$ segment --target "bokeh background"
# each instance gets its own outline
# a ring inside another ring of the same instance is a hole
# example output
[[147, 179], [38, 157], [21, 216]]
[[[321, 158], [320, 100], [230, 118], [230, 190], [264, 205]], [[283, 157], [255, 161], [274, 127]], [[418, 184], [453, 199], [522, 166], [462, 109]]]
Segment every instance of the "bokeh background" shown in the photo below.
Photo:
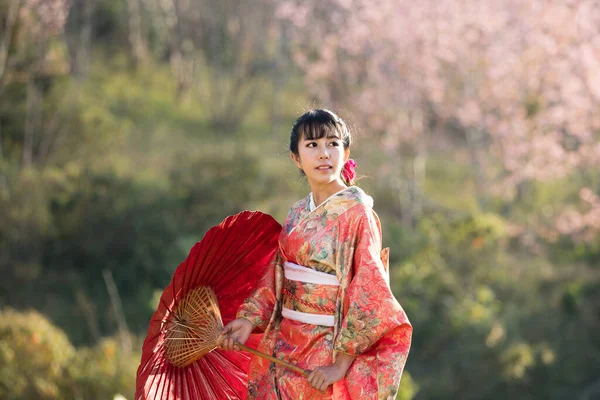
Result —
[[383, 222], [385, 246], [391, 246], [391, 285], [414, 325], [413, 344], [398, 398], [403, 400], [464, 399], [600, 399], [600, 4], [594, 0], [253, 0], [0, 0], [0, 399], [111, 399], [118, 394], [132, 400], [141, 345], [150, 315], [177, 265], [208, 228], [244, 209], [263, 210], [282, 222], [290, 205], [311, 190], [290, 161], [287, 149], [291, 124], [306, 109], [321, 105], [335, 110], [353, 127], [357, 140], [352, 156], [358, 161], [359, 185], [375, 198], [375, 208]]

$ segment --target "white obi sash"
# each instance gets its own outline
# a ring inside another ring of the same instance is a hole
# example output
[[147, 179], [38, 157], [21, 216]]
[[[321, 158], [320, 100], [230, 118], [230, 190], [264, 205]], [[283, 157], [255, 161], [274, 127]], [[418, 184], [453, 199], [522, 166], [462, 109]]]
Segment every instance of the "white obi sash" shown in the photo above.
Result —
[[[339, 286], [340, 282], [335, 275], [330, 274], [318, 271], [290, 262], [285, 262], [284, 267], [284, 275], [286, 279], [307, 283], [326, 285]], [[326, 326], [334, 326], [334, 315], [325, 315], [302, 312], [282, 307], [282, 314], [284, 318], [308, 324]]]

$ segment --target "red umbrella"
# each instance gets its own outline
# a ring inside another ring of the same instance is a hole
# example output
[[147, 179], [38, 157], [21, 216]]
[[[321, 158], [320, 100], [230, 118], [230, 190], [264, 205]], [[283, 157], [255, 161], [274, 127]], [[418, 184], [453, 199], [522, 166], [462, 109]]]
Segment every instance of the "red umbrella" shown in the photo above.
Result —
[[[208, 231], [202, 240], [193, 246], [188, 256], [177, 268], [171, 281], [162, 294], [158, 308], [151, 318], [147, 336], [143, 344], [141, 361], [137, 374], [135, 400], [176, 399], [180, 400], [195, 399], [245, 399], [247, 388], [247, 374], [250, 357], [249, 353], [216, 349], [187, 366], [179, 367], [169, 363], [166, 353], [165, 338], [168, 326], [173, 320], [178, 303], [190, 292], [200, 286], [208, 286], [215, 292], [224, 324], [234, 319], [238, 307], [252, 292], [274, 256], [281, 225], [270, 216], [260, 212], [245, 211], [228, 218]], [[247, 344], [254, 348], [260, 339], [260, 335], [252, 335]]]

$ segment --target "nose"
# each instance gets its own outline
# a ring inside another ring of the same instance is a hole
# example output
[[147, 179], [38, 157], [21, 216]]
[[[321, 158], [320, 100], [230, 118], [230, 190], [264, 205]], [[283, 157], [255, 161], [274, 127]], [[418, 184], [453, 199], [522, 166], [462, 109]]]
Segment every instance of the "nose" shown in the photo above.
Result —
[[328, 159], [329, 157], [328, 151], [326, 146], [320, 146], [319, 160], [320, 159]]

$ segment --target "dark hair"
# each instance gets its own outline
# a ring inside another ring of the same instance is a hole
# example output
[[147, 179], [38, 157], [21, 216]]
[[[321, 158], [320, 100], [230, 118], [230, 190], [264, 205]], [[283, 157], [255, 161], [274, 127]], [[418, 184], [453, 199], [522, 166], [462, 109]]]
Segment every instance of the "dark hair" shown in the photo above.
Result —
[[[339, 139], [343, 142], [344, 149], [349, 149], [352, 144], [352, 136], [345, 122], [333, 112], [327, 109], [313, 109], [306, 112], [296, 120], [291, 131], [289, 150], [297, 156], [299, 155], [298, 145], [301, 138], [303, 137], [307, 140], [314, 140], [326, 137], [328, 138], [335, 137]], [[342, 180], [349, 186], [353, 185], [354, 181], [347, 181], [342, 175]]]

